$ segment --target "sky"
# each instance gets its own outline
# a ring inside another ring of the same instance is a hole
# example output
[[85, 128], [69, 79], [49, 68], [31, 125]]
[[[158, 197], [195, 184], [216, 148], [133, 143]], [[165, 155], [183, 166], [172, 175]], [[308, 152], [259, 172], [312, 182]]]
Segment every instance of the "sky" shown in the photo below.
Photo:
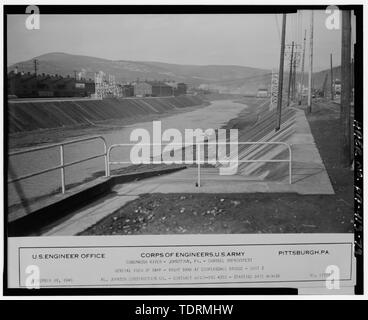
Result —
[[[280, 56], [280, 40], [282, 16], [278, 14], [213, 14], [201, 15], [197, 14], [151, 15], [44, 15], [40, 12], [40, 30], [28, 30], [25, 26], [26, 15], [7, 15], [7, 39], [8, 65], [27, 60], [49, 52], [62, 52], [96, 57], [114, 60], [155, 61], [182, 64], [205, 65], [239, 65], [267, 69], [278, 68]], [[330, 67], [330, 53], [332, 53], [334, 65], [340, 65], [341, 30], [330, 30], [326, 28], [325, 22], [328, 15], [322, 10], [314, 11], [314, 52], [313, 69], [317, 71]], [[302, 50], [304, 29], [307, 29], [306, 68], [308, 68], [310, 11], [303, 11], [298, 14], [288, 14], [286, 26], [286, 45], [297, 40]]]

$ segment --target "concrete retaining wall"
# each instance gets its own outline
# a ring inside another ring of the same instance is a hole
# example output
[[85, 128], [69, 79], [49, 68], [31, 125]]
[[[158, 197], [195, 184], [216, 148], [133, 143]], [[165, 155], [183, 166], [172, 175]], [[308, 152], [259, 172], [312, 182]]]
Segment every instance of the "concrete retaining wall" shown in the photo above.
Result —
[[42, 101], [8, 102], [8, 120], [10, 133], [29, 131], [41, 129], [56, 128], [72, 126], [93, 124], [97, 122], [112, 119], [122, 119], [136, 117], [149, 114], [160, 114], [176, 108], [183, 108], [203, 104], [202, 100], [195, 96], [181, 96], [177, 97], [143, 98], [110, 99], [98, 100], [54, 100]]
[[[288, 143], [295, 132], [295, 125], [294, 127], [296, 109], [291, 108], [284, 108], [282, 111], [280, 131], [275, 132], [276, 118], [276, 110], [269, 110], [268, 105], [258, 111], [258, 120], [254, 125], [239, 132], [239, 142], [283, 142]], [[286, 162], [273, 163], [261, 162], [256, 162], [252, 163], [239, 163], [238, 168], [238, 173], [245, 176], [254, 178], [256, 180], [283, 180], [288, 181], [289, 171], [289, 164]], [[285, 160], [289, 158], [289, 153], [287, 147], [283, 145], [276, 145], [257, 144], [253, 145], [239, 145], [238, 150], [238, 160], [270, 160], [281, 159]]]

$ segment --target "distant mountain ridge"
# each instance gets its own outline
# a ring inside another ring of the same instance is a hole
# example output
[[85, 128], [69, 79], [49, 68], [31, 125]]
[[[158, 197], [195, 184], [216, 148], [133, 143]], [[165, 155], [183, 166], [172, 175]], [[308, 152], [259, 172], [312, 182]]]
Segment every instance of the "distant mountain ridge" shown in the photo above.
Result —
[[[84, 69], [87, 78], [93, 78], [95, 72], [103, 71], [107, 74], [113, 74], [118, 81], [134, 81], [138, 78], [141, 80], [163, 80], [168, 79], [178, 81], [182, 81], [194, 85], [199, 85], [204, 83], [221, 84], [222, 82], [238, 80], [251, 77], [261, 76], [270, 72], [262, 69], [249, 67], [230, 65], [208, 65], [204, 66], [198, 65], [183, 65], [149, 61], [139, 61], [111, 60], [87, 56], [75, 55], [59, 52], [45, 54], [34, 58], [38, 60], [38, 73], [66, 75], [74, 76], [74, 71], [79, 72]], [[14, 64], [8, 67], [8, 71], [14, 70], [17, 65], [19, 71], [28, 72], [34, 72], [34, 66], [33, 59]]]
[[[38, 72], [48, 74], [58, 74], [64, 76], [74, 76], [74, 72], [79, 72], [83, 70], [86, 78], [93, 78], [96, 72], [103, 71], [104, 73], [114, 75], [117, 81], [122, 82], [130, 82], [138, 79], [143, 80], [172, 80], [182, 82], [195, 86], [199, 85], [224, 92], [241, 94], [254, 93], [260, 88], [269, 88], [271, 80], [271, 70], [249, 67], [233, 65], [183, 65], [150, 61], [111, 60], [88, 56], [68, 54], [61, 52], [52, 52], [33, 58], [38, 60]], [[33, 59], [14, 64], [8, 67], [8, 71], [14, 70], [17, 65], [19, 71], [28, 72], [34, 72], [34, 66]], [[314, 73], [314, 87], [320, 87], [324, 80], [325, 75], [330, 70], [324, 70], [319, 72]], [[334, 78], [340, 78], [340, 66], [334, 69]], [[288, 78], [288, 73], [286, 68], [284, 78], [286, 82]]]

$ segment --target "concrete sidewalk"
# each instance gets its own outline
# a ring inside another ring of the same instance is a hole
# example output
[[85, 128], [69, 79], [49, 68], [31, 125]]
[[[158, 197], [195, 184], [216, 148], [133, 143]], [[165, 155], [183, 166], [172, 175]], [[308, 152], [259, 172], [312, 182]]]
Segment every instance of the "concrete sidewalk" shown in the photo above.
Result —
[[245, 177], [240, 175], [226, 176], [220, 176], [217, 169], [201, 169], [201, 187], [196, 187], [195, 184], [197, 180], [197, 170], [192, 168], [168, 175], [137, 182], [121, 185], [117, 192], [120, 194], [136, 196], [145, 193], [253, 193], [257, 192], [270, 193], [296, 193], [305, 195], [322, 194], [335, 194], [323, 165], [306, 165], [305, 163], [295, 164], [293, 176], [294, 182], [290, 185], [287, 180], [282, 182], [276, 181], [265, 181], [259, 180], [255, 177]]
[[66, 219], [42, 234], [42, 236], [69, 236], [76, 235], [81, 232], [92, 226], [108, 215], [120, 208], [128, 202], [138, 198], [138, 196], [122, 195], [117, 195], [109, 195], [97, 200], [86, 207], [76, 211], [71, 217]]

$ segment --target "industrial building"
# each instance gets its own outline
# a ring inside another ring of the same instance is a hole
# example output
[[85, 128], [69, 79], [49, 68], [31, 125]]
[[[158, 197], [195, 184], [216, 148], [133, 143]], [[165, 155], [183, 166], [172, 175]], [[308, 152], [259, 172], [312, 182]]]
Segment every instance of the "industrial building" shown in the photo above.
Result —
[[183, 95], [187, 93], [187, 87], [185, 83], [180, 83], [172, 81], [168, 81], [170, 82], [165, 82], [166, 84], [172, 88], [172, 89], [171, 95], [180, 96], [178, 95]]
[[172, 81], [168, 82], [158, 81], [138, 81], [134, 83], [134, 95], [138, 97], [153, 96], [153, 97], [174, 96], [183, 95], [187, 93], [187, 87], [185, 83], [177, 83]]
[[173, 96], [174, 94], [174, 88], [163, 82], [157, 81], [153, 81], [148, 83], [152, 86], [152, 96], [156, 97], [169, 96]]
[[16, 70], [8, 73], [8, 81], [7, 85], [8, 91], [8, 95], [21, 98], [44, 97], [87, 97], [92, 95], [95, 91], [95, 82], [91, 79], [82, 79], [78, 80], [69, 76], [65, 77], [58, 75], [52, 75], [43, 73], [38, 75], [30, 73], [21, 73]]
[[138, 81], [134, 83], [134, 95], [138, 97], [142, 97], [151, 96], [152, 94], [152, 87], [149, 83], [144, 81], [145, 82], [143, 82]]
[[266, 88], [259, 88], [257, 92], [257, 97], [268, 97], [268, 89]]
[[187, 85], [184, 83], [178, 83], [177, 86], [176, 94], [174, 95], [183, 95], [187, 94]]
[[165, 82], [163, 81], [137, 81], [133, 83], [118, 84], [112, 76], [107, 80], [103, 73], [95, 74], [95, 79], [78, 78], [69, 76], [64, 77], [59, 75], [29, 73], [18, 72], [16, 69], [8, 73], [8, 96], [23, 98], [56, 97], [97, 97], [101, 98], [112, 97], [116, 97], [120, 98], [125, 97], [160, 97], [186, 95], [188, 86], [184, 83], [179, 83], [172, 81]]
[[133, 97], [134, 95], [134, 86], [131, 84], [126, 84], [122, 85], [122, 93], [123, 97]]

